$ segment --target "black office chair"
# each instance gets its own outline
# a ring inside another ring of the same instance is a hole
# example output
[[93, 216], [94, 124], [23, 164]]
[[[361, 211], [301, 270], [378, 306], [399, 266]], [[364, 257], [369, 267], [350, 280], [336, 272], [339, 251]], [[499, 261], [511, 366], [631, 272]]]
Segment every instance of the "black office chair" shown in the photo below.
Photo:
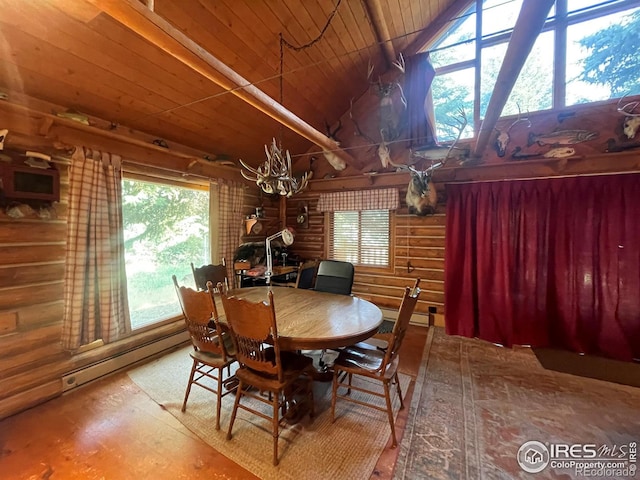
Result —
[[313, 289], [315, 284], [316, 275], [318, 266], [318, 261], [316, 260], [306, 262], [302, 262], [299, 266], [296, 281], [295, 287], [301, 289]]
[[319, 264], [315, 283], [314, 290], [319, 291], [347, 295], [351, 295], [354, 278], [354, 266], [350, 262], [331, 260], [322, 260]]
[[[322, 260], [318, 267], [315, 283], [313, 290], [331, 293], [346, 295], [351, 295], [354, 278], [354, 266], [350, 262], [333, 260]], [[318, 365], [321, 371], [327, 371], [332, 365], [332, 361], [327, 362], [326, 353], [328, 352], [324, 349], [320, 351], [305, 351], [305, 354], [316, 358], [319, 354]]]

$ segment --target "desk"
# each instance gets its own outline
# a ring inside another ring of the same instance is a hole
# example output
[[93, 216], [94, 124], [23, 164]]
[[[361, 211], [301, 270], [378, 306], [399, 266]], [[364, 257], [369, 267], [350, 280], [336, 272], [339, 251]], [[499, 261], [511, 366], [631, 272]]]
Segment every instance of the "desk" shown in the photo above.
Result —
[[[273, 282], [287, 282], [295, 280], [294, 272], [296, 275], [299, 267], [295, 266], [274, 266], [273, 268], [271, 280]], [[238, 288], [260, 286], [266, 286], [266, 279], [265, 275], [257, 276], [246, 275], [245, 271], [236, 272], [237, 279], [235, 287]]]
[[[382, 311], [371, 302], [352, 296], [340, 295], [303, 289], [272, 286], [273, 287], [254, 287], [232, 290], [229, 294], [255, 302], [268, 300], [267, 293], [269, 288], [273, 291], [276, 316], [280, 345], [283, 350], [310, 350], [333, 349], [350, 345], [371, 337], [382, 323], [383, 317]], [[221, 315], [224, 311], [218, 298], [218, 311]], [[227, 322], [223, 314], [220, 321]]]

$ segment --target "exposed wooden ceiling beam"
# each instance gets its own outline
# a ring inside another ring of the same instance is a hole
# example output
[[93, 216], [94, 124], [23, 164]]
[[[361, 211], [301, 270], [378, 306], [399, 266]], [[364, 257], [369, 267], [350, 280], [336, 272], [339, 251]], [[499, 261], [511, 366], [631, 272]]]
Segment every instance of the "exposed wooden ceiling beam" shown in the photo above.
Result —
[[544, 24], [548, 14], [555, 0], [524, 0], [517, 20], [489, 102], [485, 116], [478, 133], [476, 145], [472, 154], [472, 158], [479, 158], [489, 143], [493, 131], [524, 64]]
[[417, 36], [404, 50], [405, 56], [413, 55], [427, 48], [443, 33], [450, 27], [450, 23], [456, 18], [460, 16], [475, 0], [456, 0], [421, 32]]
[[391, 40], [391, 36], [384, 15], [380, 0], [364, 0], [364, 5], [368, 16], [370, 20], [377, 40], [380, 46], [383, 56], [385, 58], [387, 70], [391, 68], [393, 63], [396, 59], [396, 53]]
[[351, 156], [341, 149], [337, 143], [287, 109], [207, 51], [155, 13], [151, 11], [143, 4], [135, 0], [86, 0], [91, 4], [184, 64], [226, 90], [323, 149], [331, 151], [348, 164], [356, 162]]

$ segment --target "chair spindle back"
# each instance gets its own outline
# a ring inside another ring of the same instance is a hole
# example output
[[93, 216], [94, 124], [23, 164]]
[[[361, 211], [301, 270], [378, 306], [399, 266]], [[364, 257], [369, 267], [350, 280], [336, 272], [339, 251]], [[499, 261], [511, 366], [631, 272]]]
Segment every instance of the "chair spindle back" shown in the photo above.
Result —
[[275, 376], [282, 381], [282, 370], [279, 346], [277, 340], [277, 329], [273, 293], [269, 290], [268, 297], [268, 303], [262, 302], [253, 302], [233, 296], [228, 296], [226, 292], [221, 293], [222, 301], [225, 312], [226, 319], [235, 343], [237, 360], [248, 368], [261, 373]]
[[182, 310], [187, 328], [193, 345], [196, 350], [213, 353], [219, 355], [226, 361], [228, 355], [223, 341], [221, 341], [222, 335], [217, 309], [213, 297], [213, 290], [211, 282], [207, 282], [207, 291], [196, 291], [188, 287], [183, 286], [179, 286], [175, 275], [172, 276], [174, 284]]
[[420, 277], [415, 282], [413, 288], [406, 286], [404, 292], [397, 319], [394, 326], [383, 364], [383, 370], [395, 359], [402, 344], [408, 326], [414, 311], [421, 291], [419, 287]]

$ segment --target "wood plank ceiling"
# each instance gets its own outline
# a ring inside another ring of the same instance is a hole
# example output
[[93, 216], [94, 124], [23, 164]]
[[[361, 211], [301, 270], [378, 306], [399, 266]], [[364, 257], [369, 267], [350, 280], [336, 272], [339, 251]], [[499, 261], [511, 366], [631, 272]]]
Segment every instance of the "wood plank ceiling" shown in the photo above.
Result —
[[[119, 128], [132, 128], [162, 140], [192, 147], [219, 159], [242, 160], [257, 166], [264, 158], [264, 145], [275, 136], [294, 154], [306, 152], [312, 145], [309, 139], [291, 130], [170, 54], [164, 46], [153, 43], [108, 14], [109, 5], [128, 4], [133, 12], [142, 5], [134, 0], [56, 0], [20, 1], [0, 0], [0, 89], [8, 94], [11, 102], [28, 104], [34, 98], [106, 120]], [[468, 0], [341, 0], [335, 16], [320, 39], [303, 50], [283, 49], [282, 88], [280, 92], [280, 34], [291, 44], [304, 45], [319, 37], [338, 0], [156, 0], [143, 9], [151, 18], [159, 18], [277, 102], [281, 97], [284, 107], [315, 130], [325, 133], [325, 122], [332, 124], [349, 109], [350, 100], [366, 93], [369, 86], [366, 77], [368, 62], [372, 61], [378, 73], [387, 70], [390, 57], [395, 53], [415, 49], [416, 38], [424, 38], [426, 29]], [[147, 21], [145, 29], [159, 28]], [[387, 43], [379, 41], [385, 38], [393, 39]]]

